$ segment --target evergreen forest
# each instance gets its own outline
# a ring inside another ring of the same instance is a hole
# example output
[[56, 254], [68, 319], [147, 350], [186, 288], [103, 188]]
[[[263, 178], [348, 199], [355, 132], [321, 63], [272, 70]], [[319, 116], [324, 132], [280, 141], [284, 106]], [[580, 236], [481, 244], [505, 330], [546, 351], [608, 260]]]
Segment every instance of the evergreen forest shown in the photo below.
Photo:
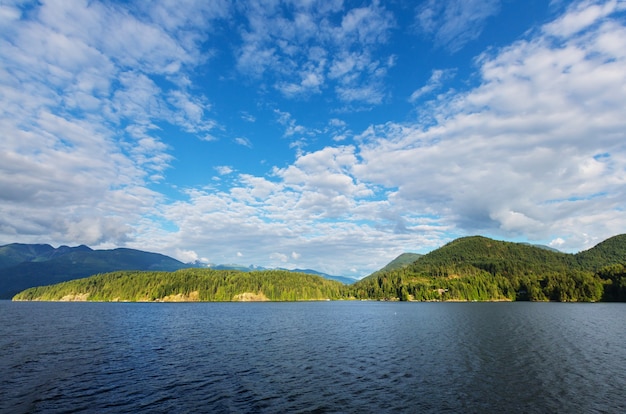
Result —
[[55, 301], [61, 300], [116, 301], [282, 301], [341, 299], [343, 284], [314, 275], [290, 272], [285, 270], [268, 270], [249, 272], [234, 270], [220, 270], [193, 268], [188, 268], [172, 272], [162, 271], [118, 271], [70, 281], [48, 286], [30, 288], [16, 295], [13, 300], [32, 300]]

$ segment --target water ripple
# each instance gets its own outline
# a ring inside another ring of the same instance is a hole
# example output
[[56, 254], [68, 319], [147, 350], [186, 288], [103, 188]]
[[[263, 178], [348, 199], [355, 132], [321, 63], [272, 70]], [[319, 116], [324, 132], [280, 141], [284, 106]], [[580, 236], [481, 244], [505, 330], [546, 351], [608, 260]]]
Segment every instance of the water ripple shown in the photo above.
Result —
[[358, 302], [234, 304], [69, 304], [0, 302], [0, 372], [0, 412], [23, 413], [59, 413], [64, 412], [145, 413], [226, 412], [262, 413], [285, 412], [513, 412], [526, 413], [561, 412], [624, 412], [626, 407], [620, 398], [626, 384], [623, 373], [626, 369], [626, 304], [416, 304]]

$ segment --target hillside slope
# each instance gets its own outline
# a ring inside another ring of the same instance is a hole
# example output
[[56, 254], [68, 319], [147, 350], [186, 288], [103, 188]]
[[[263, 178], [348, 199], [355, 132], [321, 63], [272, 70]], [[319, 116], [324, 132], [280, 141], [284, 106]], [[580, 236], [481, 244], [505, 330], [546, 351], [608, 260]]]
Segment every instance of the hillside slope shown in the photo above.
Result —
[[342, 297], [343, 284], [337, 281], [328, 280], [318, 276], [281, 270], [272, 270], [245, 272], [233, 270], [220, 270], [190, 268], [171, 272], [127, 271], [109, 273], [61, 283], [56, 285], [30, 288], [16, 295], [13, 300], [46, 300], [50, 301], [69, 300], [112, 301], [284, 301], [338, 299]]
[[401, 254], [375, 273], [383, 272], [382, 273], [406, 267], [410, 265], [423, 256], [422, 254], [414, 253], [403, 253]]
[[622, 264], [626, 263], [626, 234], [622, 234], [607, 239], [588, 250], [580, 252], [575, 255], [577, 261], [583, 268], [594, 271], [598, 271], [601, 267], [614, 264]]

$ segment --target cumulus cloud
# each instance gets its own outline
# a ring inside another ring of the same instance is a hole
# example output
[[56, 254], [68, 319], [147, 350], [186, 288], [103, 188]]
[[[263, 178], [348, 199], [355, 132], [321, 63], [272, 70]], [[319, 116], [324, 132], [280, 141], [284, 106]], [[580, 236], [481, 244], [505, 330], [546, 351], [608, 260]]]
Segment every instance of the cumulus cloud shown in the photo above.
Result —
[[[12, 242], [17, 234], [22, 241], [39, 241], [43, 234], [49, 242], [123, 245], [135, 239], [137, 228], [130, 225], [153, 213], [163, 196], [149, 188], [150, 184], [161, 180], [172, 159], [158, 134], [164, 122], [193, 133], [205, 133], [214, 126], [207, 116], [210, 106], [204, 98], [191, 95], [184, 85], [185, 67], [196, 65], [203, 59], [198, 53], [197, 44], [212, 18], [223, 14], [219, 7], [225, 3], [211, 2], [210, 6], [176, 3], [172, 14], [164, 13], [168, 6], [164, 1], [150, 10], [165, 27], [146, 17], [142, 11], [122, 7], [113, 3], [51, 1], [33, 5], [26, 14], [14, 7], [2, 6], [3, 25], [0, 40], [0, 96], [0, 124], [4, 135], [0, 143], [0, 227], [5, 238]], [[181, 9], [184, 5], [198, 7], [194, 13]], [[184, 21], [180, 13], [191, 18], [194, 22]], [[187, 25], [185, 31], [177, 30], [181, 24]]]
[[[366, 182], [373, 182], [397, 189], [392, 199], [415, 211], [436, 211], [439, 216], [468, 232], [487, 232], [509, 237], [519, 235], [541, 240], [557, 234], [563, 239], [577, 241], [560, 243], [565, 248], [581, 242], [580, 233], [595, 234], [597, 240], [612, 235], [626, 224], [622, 206], [625, 201], [622, 189], [626, 179], [624, 172], [625, 113], [626, 95], [623, 86], [626, 82], [624, 27], [608, 19], [598, 21], [595, 30], [566, 32], [575, 35], [556, 41], [552, 38], [552, 24], [541, 34], [480, 58], [482, 81], [480, 85], [437, 108], [439, 123], [433, 126], [387, 124], [376, 127], [364, 134], [360, 155], [364, 161], [355, 167], [355, 176]], [[568, 21], [567, 16], [586, 14], [578, 5], [559, 21]], [[606, 218], [599, 222], [590, 219], [602, 215]]]

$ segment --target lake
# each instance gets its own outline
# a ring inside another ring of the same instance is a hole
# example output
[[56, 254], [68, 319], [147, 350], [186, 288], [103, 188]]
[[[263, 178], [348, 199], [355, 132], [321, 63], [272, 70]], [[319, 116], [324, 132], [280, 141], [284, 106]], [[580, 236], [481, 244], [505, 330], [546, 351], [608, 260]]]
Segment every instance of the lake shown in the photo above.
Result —
[[292, 412], [341, 413], [429, 412], [610, 413], [626, 412], [626, 304], [500, 303], [418, 303], [356, 302], [258, 303], [49, 303], [0, 301], [0, 413], [114, 412], [165, 413], [227, 412], [260, 413]]

